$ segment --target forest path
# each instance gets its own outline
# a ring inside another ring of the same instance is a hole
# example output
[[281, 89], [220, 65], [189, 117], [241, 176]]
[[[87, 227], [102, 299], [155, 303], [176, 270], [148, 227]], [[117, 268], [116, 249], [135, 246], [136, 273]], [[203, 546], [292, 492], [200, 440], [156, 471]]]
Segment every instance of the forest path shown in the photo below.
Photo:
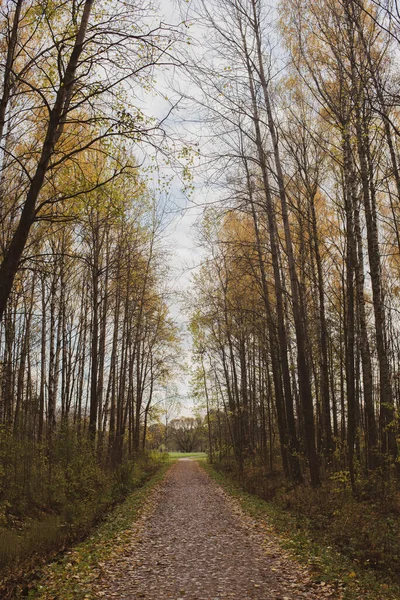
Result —
[[282, 551], [276, 539], [261, 529], [259, 523], [244, 514], [236, 501], [226, 495], [220, 486], [210, 479], [195, 461], [181, 459], [172, 467], [152, 500], [153, 508], [134, 525], [129, 544], [118, 549], [113, 559], [102, 565], [101, 575], [97, 582], [97, 597], [114, 598], [121, 600], [135, 600], [139, 598], [150, 600], [214, 600], [233, 599], [285, 600], [333, 598], [332, 590], [311, 583], [307, 570], [287, 557]]

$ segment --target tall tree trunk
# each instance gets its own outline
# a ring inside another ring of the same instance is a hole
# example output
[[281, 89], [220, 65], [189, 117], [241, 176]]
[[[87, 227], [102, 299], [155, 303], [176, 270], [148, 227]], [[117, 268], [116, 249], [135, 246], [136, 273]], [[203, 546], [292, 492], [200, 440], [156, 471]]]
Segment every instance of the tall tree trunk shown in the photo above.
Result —
[[351, 152], [350, 137], [347, 122], [344, 127], [343, 142], [343, 155], [344, 197], [346, 220], [346, 298], [345, 347], [346, 375], [347, 415], [347, 438], [349, 469], [352, 491], [356, 494], [354, 467], [354, 452], [356, 429], [355, 364], [355, 325], [354, 302], [355, 298], [354, 289], [355, 264], [356, 250], [354, 234], [354, 208], [353, 204], [355, 183]]
[[257, 0], [251, 0], [253, 9], [253, 23], [258, 63], [257, 69], [263, 93], [263, 97], [267, 114], [267, 121], [272, 143], [280, 201], [291, 287], [293, 314], [295, 326], [297, 350], [297, 364], [301, 402], [304, 420], [307, 454], [308, 458], [312, 485], [316, 486], [320, 484], [319, 465], [315, 442], [315, 431], [313, 401], [309, 368], [307, 360], [307, 351], [305, 342], [307, 337], [300, 303], [298, 280], [295, 265], [286, 194], [278, 141], [277, 131], [272, 113], [267, 80], [265, 74], [263, 61], [260, 26]]
[[15, 57], [15, 52], [18, 39], [18, 32], [20, 21], [22, 8], [24, 0], [16, 0], [13, 22], [7, 47], [7, 53], [3, 77], [3, 86], [2, 95], [0, 101], [0, 141], [2, 141], [6, 120], [6, 114], [13, 82], [13, 68]]
[[48, 168], [57, 142], [62, 134], [72, 92], [76, 79], [76, 73], [79, 63], [79, 59], [83, 50], [83, 45], [94, 0], [85, 0], [81, 21], [76, 36], [74, 46], [63, 77], [58, 89], [54, 105], [50, 112], [46, 133], [36, 170], [31, 180], [18, 225], [4, 256], [3, 260], [0, 266], [0, 320], [1, 322], [22, 255], [26, 245], [31, 227], [35, 218], [36, 203], [43, 185]]
[[[273, 317], [273, 310], [270, 300], [266, 274], [257, 214], [253, 197], [253, 192], [251, 178], [247, 160], [243, 163], [246, 171], [248, 194], [255, 233], [257, 250], [257, 254], [260, 271], [263, 296], [269, 336], [270, 353], [274, 384], [279, 434], [283, 468], [286, 475], [292, 477], [294, 481], [302, 482], [302, 476], [299, 461], [299, 448], [296, 431], [290, 382], [290, 375], [286, 372], [286, 382], [289, 378], [289, 394], [283, 391], [281, 369], [289, 369], [287, 361], [287, 346], [285, 328], [282, 312], [282, 298], [277, 304], [277, 313], [279, 304], [281, 312], [278, 318], [279, 324], [277, 333], [277, 327]], [[270, 224], [270, 240], [274, 233], [271, 224], [272, 219], [268, 216]], [[274, 260], [277, 260], [276, 254], [276, 247], [274, 244]], [[286, 355], [286, 365], [284, 360], [279, 364], [280, 359]], [[276, 291], [277, 295], [281, 295], [280, 291]]]

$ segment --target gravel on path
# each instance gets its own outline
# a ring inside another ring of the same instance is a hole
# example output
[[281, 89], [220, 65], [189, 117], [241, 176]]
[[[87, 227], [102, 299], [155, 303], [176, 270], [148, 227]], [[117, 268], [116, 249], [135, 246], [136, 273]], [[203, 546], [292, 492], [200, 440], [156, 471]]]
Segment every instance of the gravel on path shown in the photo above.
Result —
[[339, 598], [331, 587], [313, 583], [306, 568], [293, 561], [281, 548], [276, 537], [269, 531], [262, 528], [258, 522], [243, 513], [238, 502], [227, 495], [200, 467], [197, 462], [189, 460], [179, 460], [169, 471], [163, 483], [153, 496], [139, 521], [133, 525], [129, 544], [116, 548], [113, 557], [101, 566], [101, 574], [97, 582], [97, 597], [124, 600], [135, 600], [142, 598], [149, 600], [224, 600], [228, 599], [283, 600], [320, 600], [324, 598]]

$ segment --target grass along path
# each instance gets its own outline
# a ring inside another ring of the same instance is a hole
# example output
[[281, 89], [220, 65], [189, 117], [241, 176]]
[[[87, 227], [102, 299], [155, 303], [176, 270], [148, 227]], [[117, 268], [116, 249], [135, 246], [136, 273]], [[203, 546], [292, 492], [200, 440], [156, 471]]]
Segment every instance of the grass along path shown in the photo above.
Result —
[[308, 567], [315, 582], [321, 585], [334, 585], [343, 600], [398, 600], [400, 596], [400, 587], [381, 581], [374, 572], [363, 569], [346, 557], [340, 554], [330, 547], [315, 541], [305, 526], [300, 528], [295, 517], [272, 503], [263, 500], [257, 496], [247, 493], [236, 483], [226, 475], [207, 463], [201, 462], [201, 467], [237, 501], [242, 510], [256, 520], [265, 531], [266, 536], [270, 534], [277, 536], [283, 549], [287, 551], [297, 560]]
[[205, 461], [207, 458], [207, 454], [204, 452], [169, 452], [168, 455], [170, 459], [174, 460], [183, 458], [187, 458], [197, 460]]
[[136, 490], [121, 504], [108, 517], [86, 540], [67, 552], [58, 560], [50, 563], [44, 567], [32, 590], [16, 590], [14, 598], [18, 600], [26, 597], [37, 600], [53, 600], [57, 598], [64, 600], [87, 600], [96, 598], [92, 587], [99, 574], [103, 562], [108, 560], [117, 553], [119, 548], [132, 536], [132, 527], [143, 512], [151, 510], [153, 493], [157, 486], [162, 480], [174, 461], [170, 461], [161, 466], [160, 470], [141, 487]]

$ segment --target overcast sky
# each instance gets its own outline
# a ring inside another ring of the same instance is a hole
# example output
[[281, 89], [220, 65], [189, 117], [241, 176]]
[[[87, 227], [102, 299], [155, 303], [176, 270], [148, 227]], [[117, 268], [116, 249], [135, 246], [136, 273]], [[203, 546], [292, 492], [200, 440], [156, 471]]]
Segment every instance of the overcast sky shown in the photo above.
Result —
[[[191, 361], [191, 340], [187, 328], [187, 315], [184, 311], [180, 298], [190, 287], [191, 278], [201, 262], [201, 253], [195, 242], [195, 233], [194, 226], [201, 214], [205, 198], [199, 178], [194, 171], [195, 192], [189, 199], [182, 191], [182, 183], [176, 175], [171, 184], [167, 208], [167, 219], [169, 224], [165, 232], [165, 238], [164, 242], [171, 251], [171, 276], [170, 285], [176, 293], [170, 304], [170, 310], [173, 317], [178, 324], [183, 334], [184, 352], [186, 360], [189, 366]], [[157, 73], [157, 93], [149, 94], [143, 97], [144, 104], [143, 109], [151, 115], [161, 119], [169, 112], [170, 104], [165, 100], [165, 96], [172, 100], [177, 97], [170, 87], [177, 87], [177, 82], [173, 80], [172, 70], [167, 70]], [[195, 128], [191, 125], [189, 134], [189, 127], [184, 121], [184, 115], [181, 110], [172, 114], [167, 125], [172, 128], [177, 136], [183, 140], [192, 140], [197, 137]], [[176, 0], [160, 0], [160, 17], [169, 24], [178, 24], [182, 18], [180, 6], [187, 4]], [[189, 415], [192, 407], [189, 395], [189, 373], [182, 375], [177, 382], [178, 391], [182, 398], [182, 414]], [[173, 174], [164, 169], [168, 176]]]

